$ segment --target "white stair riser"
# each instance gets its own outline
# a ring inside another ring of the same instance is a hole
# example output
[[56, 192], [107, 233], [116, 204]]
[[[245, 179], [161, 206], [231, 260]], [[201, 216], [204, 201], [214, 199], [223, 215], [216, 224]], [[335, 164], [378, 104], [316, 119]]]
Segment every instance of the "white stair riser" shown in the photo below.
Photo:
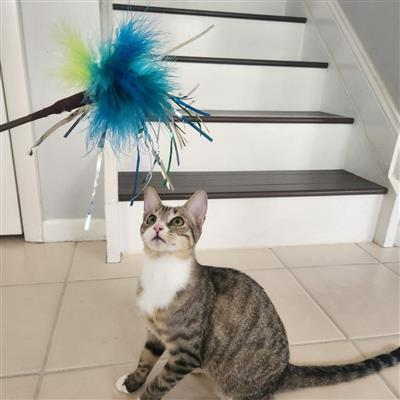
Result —
[[[297, 60], [301, 49], [304, 28], [304, 24], [276, 21], [268, 21], [222, 18], [184, 15], [143, 13], [135, 13], [135, 15], [144, 16], [155, 25], [157, 30], [165, 33], [165, 52], [170, 49], [203, 31], [210, 26], [214, 25], [213, 29], [204, 36], [176, 51], [172, 54], [181, 55], [262, 59], [291, 60]], [[115, 13], [117, 22], [127, 17], [120, 13]]]
[[136, 0], [132, 3], [132, 0], [118, 0], [118, 3], [133, 4], [142, 6], [165, 7], [170, 7], [188, 9], [208, 10], [221, 11], [264, 14], [285, 15], [286, 7], [286, 0], [251, 1], [238, 1], [216, 0]]
[[197, 84], [201, 84], [192, 96], [196, 99], [194, 106], [207, 109], [224, 110], [261, 110], [300, 111], [319, 110], [320, 107], [326, 69], [312, 68], [280, 67], [190, 63], [176, 63], [176, 75], [180, 78], [177, 79], [181, 92], [185, 94]]
[[[303, 197], [285, 198], [233, 199], [209, 200], [208, 214], [203, 230], [203, 234], [198, 244], [198, 248], [209, 248], [296, 245], [323, 243], [339, 243], [372, 241], [383, 196], [379, 195], [360, 195], [354, 196]], [[131, 208], [128, 202], [120, 202], [120, 209], [122, 252], [127, 253], [140, 252], [142, 248], [142, 243], [139, 232], [139, 228], [141, 223], [143, 206], [142, 202], [136, 202]], [[175, 206], [184, 203], [180, 201], [169, 201], [164, 204]]]
[[[210, 134], [214, 139], [212, 143], [200, 136], [188, 126], [186, 130], [189, 143], [185, 148], [179, 151], [181, 164], [179, 168], [174, 157], [172, 170], [187, 171], [214, 171], [257, 170], [284, 170], [335, 169], [344, 169], [346, 151], [352, 126], [344, 124], [254, 124], [208, 123]], [[129, 157], [120, 157], [119, 171], [133, 171], [135, 167], [136, 154], [135, 150]], [[167, 161], [169, 153], [169, 134], [160, 135], [162, 159]], [[149, 165], [148, 157], [142, 157], [141, 170], [149, 170]]]

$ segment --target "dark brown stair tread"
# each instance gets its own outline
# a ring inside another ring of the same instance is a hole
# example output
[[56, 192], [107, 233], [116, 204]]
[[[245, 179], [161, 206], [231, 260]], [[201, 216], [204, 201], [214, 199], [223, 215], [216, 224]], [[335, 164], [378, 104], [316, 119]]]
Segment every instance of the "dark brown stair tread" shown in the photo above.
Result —
[[[168, 191], [163, 184], [161, 173], [154, 173], [151, 183], [158, 191], [162, 199], [166, 200], [185, 199], [198, 189], [202, 189], [207, 191], [210, 199], [245, 198], [286, 197], [321, 196], [344, 195], [387, 194], [386, 188], [344, 170], [309, 170], [305, 171], [245, 171], [175, 172], [171, 173], [171, 178], [175, 188], [174, 192]], [[119, 172], [118, 176], [119, 184], [119, 201], [129, 201], [131, 197], [135, 172]], [[140, 172], [140, 184], [146, 176], [146, 172]], [[142, 199], [141, 195], [138, 200]]]
[[207, 110], [212, 116], [208, 116], [202, 117], [203, 122], [228, 123], [297, 123], [344, 124], [353, 124], [355, 118], [317, 111], [248, 111], [240, 110], [236, 111], [232, 110]]
[[306, 23], [307, 19], [303, 17], [282, 16], [274, 15], [257, 14], [209, 10], [193, 9], [186, 9], [170, 7], [161, 7], [114, 3], [112, 8], [117, 11], [126, 11], [147, 12], [152, 13], [173, 14], [188, 15], [225, 18], [247, 19], [252, 20], [275, 21], [298, 23]]
[[165, 60], [170, 60], [174, 62], [199, 63], [214, 64], [246, 65], [255, 66], [266, 66], [287, 67], [310, 68], [320, 68], [324, 69], [328, 68], [328, 62], [302, 61], [278, 60], [252, 59], [233, 58], [223, 57], [211, 57], [189, 56], [177, 56], [171, 55], [165, 57]]

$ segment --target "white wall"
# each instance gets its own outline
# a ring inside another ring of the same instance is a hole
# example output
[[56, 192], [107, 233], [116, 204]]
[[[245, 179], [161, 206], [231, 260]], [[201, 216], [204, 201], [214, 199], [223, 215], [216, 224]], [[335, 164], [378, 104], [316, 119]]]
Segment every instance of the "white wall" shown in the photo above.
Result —
[[[56, 25], [64, 21], [80, 31], [83, 37], [87, 36], [93, 40], [98, 37], [99, 25], [99, 19], [98, 0], [74, 1], [35, 1], [21, 0], [21, 8], [28, 74], [31, 96], [32, 110], [37, 110], [75, 92], [67, 88], [56, 76], [59, 48], [55, 40], [54, 30]], [[41, 145], [38, 150], [38, 158], [44, 216], [45, 219], [72, 218], [84, 218], [92, 188], [95, 166], [94, 162], [95, 154], [86, 155], [84, 135], [75, 131], [67, 140], [62, 137], [66, 129], [60, 129]], [[37, 138], [49, 127], [61, 117], [55, 116], [34, 123], [35, 133]], [[103, 216], [103, 195], [101, 186], [98, 191], [95, 216]]]
[[338, 0], [343, 10], [379, 73], [395, 103], [398, 110], [400, 106], [400, 4], [399, 0], [382, 0], [376, 1], [354, 0]]

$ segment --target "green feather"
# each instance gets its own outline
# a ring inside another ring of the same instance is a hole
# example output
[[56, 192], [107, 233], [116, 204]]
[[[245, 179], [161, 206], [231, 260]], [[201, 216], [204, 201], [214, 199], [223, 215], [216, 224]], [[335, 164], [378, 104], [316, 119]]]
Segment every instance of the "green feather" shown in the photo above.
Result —
[[61, 77], [66, 83], [72, 87], [78, 87], [83, 90], [87, 88], [91, 79], [91, 71], [95, 57], [91, 49], [80, 37], [78, 33], [66, 25], [62, 25], [57, 31], [58, 40], [63, 48], [63, 52], [62, 56], [63, 60], [60, 72]]

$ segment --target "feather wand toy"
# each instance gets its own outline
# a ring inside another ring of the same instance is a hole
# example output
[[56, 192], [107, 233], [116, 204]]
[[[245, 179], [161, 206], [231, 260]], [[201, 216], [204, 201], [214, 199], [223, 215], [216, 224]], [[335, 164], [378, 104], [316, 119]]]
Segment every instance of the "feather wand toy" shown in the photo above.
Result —
[[[185, 132], [176, 122], [188, 125], [207, 140], [212, 141], [211, 137], [203, 128], [201, 117], [210, 115], [187, 103], [189, 96], [175, 96], [176, 86], [173, 82], [170, 62], [174, 58], [160, 51], [161, 45], [158, 34], [152, 30], [150, 25], [144, 18], [133, 18], [121, 23], [116, 29], [114, 38], [101, 42], [96, 51], [87, 45], [76, 32], [64, 27], [60, 33], [60, 39], [64, 49], [64, 63], [61, 70], [62, 76], [72, 87], [78, 87], [80, 92], [60, 100], [50, 106], [24, 117], [0, 125], [0, 132], [54, 114], [70, 112], [67, 116], [48, 129], [34, 144], [29, 154], [62, 125], [73, 122], [64, 136], [68, 137], [71, 133], [83, 120], [87, 120], [86, 144], [89, 151], [97, 148], [98, 154], [93, 189], [85, 225], [85, 229], [89, 228], [98, 181], [100, 174], [102, 153], [107, 142], [117, 156], [123, 152], [136, 146], [137, 150], [136, 172], [131, 204], [137, 196], [138, 176], [140, 165], [140, 149], [146, 149], [151, 159], [153, 167], [145, 180], [145, 185], [149, 183], [154, 166], [158, 165], [168, 188], [174, 190], [169, 175], [173, 151], [179, 163], [179, 158], [177, 142], [182, 146], [187, 140], [182, 136]], [[170, 142], [167, 168], [162, 160], [159, 150], [159, 134], [161, 126], [168, 132]], [[172, 49], [174, 51], [204, 35], [212, 26], [199, 34]], [[152, 125], [158, 125], [157, 133]]]

